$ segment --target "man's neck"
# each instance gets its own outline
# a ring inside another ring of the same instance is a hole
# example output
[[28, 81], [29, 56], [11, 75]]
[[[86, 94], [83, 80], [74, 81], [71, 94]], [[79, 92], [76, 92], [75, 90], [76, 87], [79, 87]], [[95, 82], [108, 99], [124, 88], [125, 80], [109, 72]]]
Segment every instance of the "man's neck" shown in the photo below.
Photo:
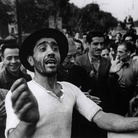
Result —
[[39, 75], [40, 76], [35, 76], [34, 79], [34, 81], [40, 85], [47, 90], [53, 92], [57, 97], [61, 98], [63, 94], [62, 90], [61, 92], [62, 87], [58, 82], [57, 84], [57, 79], [56, 75], [52, 77], [45, 77], [47, 76], [43, 77]]
[[36, 74], [35, 73], [34, 81], [36, 82], [47, 90], [53, 91], [55, 88], [57, 84], [57, 81], [56, 76], [53, 76], [49, 77]]

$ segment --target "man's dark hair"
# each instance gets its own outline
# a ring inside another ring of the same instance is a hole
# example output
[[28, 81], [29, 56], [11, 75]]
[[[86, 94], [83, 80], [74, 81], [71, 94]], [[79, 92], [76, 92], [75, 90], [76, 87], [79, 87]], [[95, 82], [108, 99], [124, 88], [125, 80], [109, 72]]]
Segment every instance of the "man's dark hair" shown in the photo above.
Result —
[[82, 52], [84, 50], [83, 43], [80, 41], [82, 40], [74, 39], [74, 42], [81, 44], [81, 46]]
[[136, 37], [137, 36], [133, 33], [131, 32], [127, 32], [129, 33], [124, 34], [123, 39], [124, 42], [127, 36], [128, 37], [132, 37], [132, 38], [135, 43]]
[[104, 34], [100, 31], [90, 31], [87, 36], [86, 39], [89, 44], [92, 42], [92, 38], [95, 37], [103, 37], [105, 40]]
[[7, 42], [6, 44], [2, 44], [1, 47], [2, 57], [3, 55], [3, 54], [5, 50], [5, 49], [9, 48], [10, 49], [18, 48], [19, 50], [19, 45], [17, 44], [10, 43], [8, 44]]
[[123, 45], [126, 47], [127, 51], [131, 51], [129, 52], [133, 53], [136, 47], [135, 45], [128, 41], [123, 41], [119, 43], [118, 42], [118, 46]]

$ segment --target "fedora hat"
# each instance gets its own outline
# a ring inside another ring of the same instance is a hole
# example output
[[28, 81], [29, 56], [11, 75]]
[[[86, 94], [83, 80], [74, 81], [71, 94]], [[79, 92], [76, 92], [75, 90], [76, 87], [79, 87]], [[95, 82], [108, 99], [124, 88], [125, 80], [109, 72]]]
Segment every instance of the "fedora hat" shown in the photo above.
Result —
[[68, 41], [66, 37], [62, 32], [55, 29], [49, 28], [45, 28], [34, 32], [27, 37], [23, 42], [20, 48], [19, 54], [20, 60], [24, 67], [29, 70], [34, 72], [34, 68], [29, 64], [28, 60], [28, 56], [33, 54], [33, 50], [35, 46], [37, 41], [42, 38], [51, 38], [55, 39], [58, 45], [60, 54], [61, 56], [61, 62], [63, 62], [63, 61], [67, 55], [68, 51]]

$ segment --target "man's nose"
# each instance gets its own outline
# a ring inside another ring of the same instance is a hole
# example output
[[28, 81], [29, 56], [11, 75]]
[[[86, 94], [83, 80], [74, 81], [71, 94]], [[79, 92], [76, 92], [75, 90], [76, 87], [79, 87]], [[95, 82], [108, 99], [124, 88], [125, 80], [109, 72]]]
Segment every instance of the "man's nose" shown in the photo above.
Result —
[[11, 61], [13, 63], [17, 61], [17, 60], [13, 57]]
[[54, 57], [55, 55], [55, 54], [52, 48], [50, 46], [47, 48], [47, 52], [46, 52], [49, 57]]
[[46, 51], [49, 53], [54, 53], [54, 52], [51, 46], [50, 45], [48, 46]]
[[102, 45], [99, 43], [97, 47], [99, 49], [103, 49], [103, 45]]
[[108, 55], [106, 53], [105, 58], [108, 58]]

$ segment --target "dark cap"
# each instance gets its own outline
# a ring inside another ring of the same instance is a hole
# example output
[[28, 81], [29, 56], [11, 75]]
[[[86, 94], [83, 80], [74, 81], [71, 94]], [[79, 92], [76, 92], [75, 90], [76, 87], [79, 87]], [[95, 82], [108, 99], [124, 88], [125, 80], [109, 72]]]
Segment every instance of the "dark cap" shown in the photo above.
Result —
[[59, 49], [61, 57], [61, 62], [63, 62], [63, 61], [67, 55], [68, 51], [68, 41], [66, 37], [62, 32], [55, 29], [49, 28], [44, 28], [46, 29], [42, 29], [34, 32], [27, 37], [23, 42], [20, 48], [19, 55], [21, 62], [25, 68], [31, 71], [34, 71], [34, 68], [29, 64], [27, 59], [29, 55], [33, 55], [33, 50], [35, 46], [37, 41], [42, 38], [51, 38], [55, 39], [59, 47]]

